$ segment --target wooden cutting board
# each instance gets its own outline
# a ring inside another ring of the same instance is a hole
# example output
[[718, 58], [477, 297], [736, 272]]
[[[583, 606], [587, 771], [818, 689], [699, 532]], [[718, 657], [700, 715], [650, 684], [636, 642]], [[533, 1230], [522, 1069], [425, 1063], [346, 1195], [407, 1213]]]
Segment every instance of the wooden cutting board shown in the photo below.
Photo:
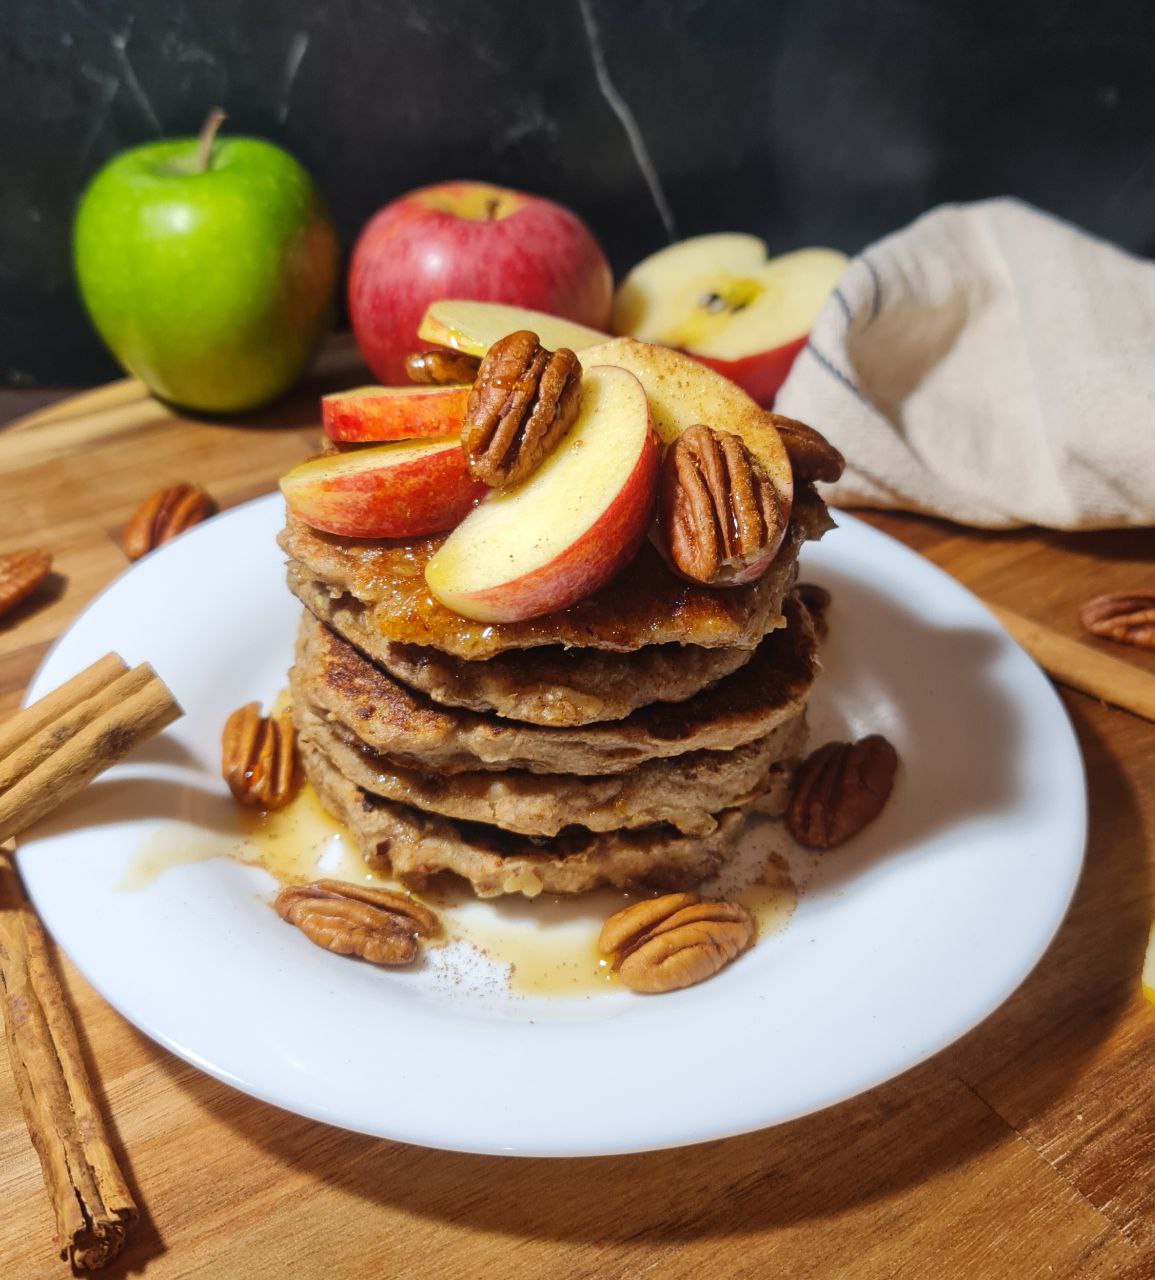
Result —
[[[1076, 694], [1063, 694], [1088, 762], [1092, 830], [1087, 867], [1069, 918], [1041, 965], [1005, 1006], [957, 1045], [889, 1084], [824, 1113], [747, 1137], [651, 1155], [556, 1162], [455, 1156], [356, 1136], [278, 1111], [220, 1085], [151, 1044], [110, 1009], [65, 962], [66, 979], [144, 1217], [124, 1258], [105, 1274], [162, 1277], [520, 1277], [846, 1277], [855, 1280], [1155, 1276], [1155, 1011], [1140, 996], [1139, 974], [1151, 916], [1155, 831], [1155, 726]], [[31, 543], [51, 548], [59, 571], [49, 593], [0, 623], [0, 715], [12, 709], [45, 650], [87, 601], [126, 565], [115, 535], [139, 499], [163, 483], [197, 480], [226, 507], [273, 489], [277, 475], [317, 447], [319, 390], [367, 381], [349, 341], [337, 341], [299, 396], [243, 423], [179, 417], [128, 380], [62, 401], [0, 429], [0, 552]], [[984, 597], [1080, 639], [1076, 606], [1097, 591], [1155, 584], [1152, 534], [982, 534], [914, 516], [871, 516], [871, 522], [920, 550]], [[54, 1254], [49, 1208], [0, 1044], [0, 1276], [21, 1280], [65, 1274]], [[462, 1083], [485, 1105], [485, 1063], [462, 1063]], [[1155, 655], [1109, 649], [1155, 676]]]

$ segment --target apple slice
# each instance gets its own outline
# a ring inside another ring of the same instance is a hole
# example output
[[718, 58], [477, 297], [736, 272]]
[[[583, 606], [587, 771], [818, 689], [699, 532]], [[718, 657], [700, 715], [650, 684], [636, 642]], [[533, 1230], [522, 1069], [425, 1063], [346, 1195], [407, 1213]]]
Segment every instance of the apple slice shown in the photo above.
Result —
[[726, 233], [695, 237], [667, 247], [645, 259], [626, 276], [616, 293], [612, 324], [616, 333], [685, 350], [738, 383], [762, 404], [769, 405], [806, 340], [818, 312], [848, 264], [844, 255], [832, 249], [806, 248], [768, 260], [765, 243], [753, 235]]
[[470, 390], [468, 385], [398, 387], [368, 386], [323, 396], [321, 400], [322, 419], [325, 433], [331, 440], [345, 442], [389, 441], [428, 437], [447, 437], [459, 432]]
[[465, 300], [438, 300], [429, 305], [418, 329], [418, 335], [422, 340], [459, 350], [475, 356], [483, 356], [492, 344], [501, 338], [519, 330], [528, 330], [537, 334], [543, 346], [553, 351], [563, 347], [576, 351], [606, 341], [609, 335], [562, 318], [537, 311], [502, 304]]
[[659, 453], [650, 424], [645, 391], [637, 379], [624, 370], [606, 366], [589, 370], [583, 378], [581, 409], [574, 425], [537, 471], [518, 487], [490, 493], [452, 533], [426, 566], [426, 580], [435, 597], [453, 611], [479, 621], [512, 622], [563, 609], [597, 590], [632, 559], [651, 521], [656, 498]]
[[391, 538], [414, 537], [450, 529], [460, 522], [485, 491], [485, 486], [467, 474], [464, 452], [457, 438], [399, 442], [314, 458], [300, 465], [281, 478], [280, 485], [290, 511], [315, 528], [343, 536], [363, 538]]
[[[765, 468], [778, 494], [781, 526], [758, 573], [762, 572], [781, 544], [793, 504], [794, 483], [791, 463], [770, 414], [758, 406], [744, 391], [727, 378], [678, 351], [629, 338], [620, 338], [584, 350], [578, 355], [587, 376], [596, 368], [609, 365], [629, 370], [640, 380], [648, 399], [653, 426], [663, 444], [670, 445], [687, 427], [699, 423], [739, 436]], [[750, 581], [759, 574], [744, 573], [742, 581]]]

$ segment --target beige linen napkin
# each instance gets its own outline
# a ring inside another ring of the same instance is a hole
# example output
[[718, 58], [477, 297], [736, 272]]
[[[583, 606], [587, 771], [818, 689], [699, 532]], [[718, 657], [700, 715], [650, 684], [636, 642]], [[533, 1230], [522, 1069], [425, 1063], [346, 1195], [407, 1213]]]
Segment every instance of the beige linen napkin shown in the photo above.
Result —
[[969, 525], [998, 528], [1034, 523], [1063, 530], [1155, 524], [1155, 264], [1135, 258], [1019, 201], [999, 199], [968, 205], [942, 206], [867, 249], [852, 262], [822, 312], [774, 407], [818, 427], [847, 456], [847, 471], [824, 495], [838, 504], [896, 508], [940, 515]]

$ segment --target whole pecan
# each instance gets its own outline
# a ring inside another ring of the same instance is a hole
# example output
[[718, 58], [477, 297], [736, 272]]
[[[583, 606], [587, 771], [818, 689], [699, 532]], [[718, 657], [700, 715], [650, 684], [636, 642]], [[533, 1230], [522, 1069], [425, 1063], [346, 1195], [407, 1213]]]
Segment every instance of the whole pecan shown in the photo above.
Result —
[[197, 484], [181, 483], [157, 490], [140, 504], [123, 531], [121, 540], [122, 548], [129, 559], [135, 561], [157, 547], [204, 520], [215, 512], [216, 506], [209, 494]]
[[815, 583], [798, 583], [795, 588], [795, 593], [809, 614], [816, 633], [821, 640], [828, 632], [827, 611], [831, 602], [831, 592]]
[[476, 378], [480, 364], [480, 359], [462, 352], [447, 350], [431, 350], [412, 354], [406, 358], [406, 372], [411, 382], [426, 385], [442, 385], [471, 384]]
[[1155, 590], [1149, 591], [1111, 593], [1098, 596], [1084, 604], [1080, 611], [1080, 620], [1085, 629], [1098, 636], [1145, 649], [1155, 649]]
[[236, 800], [245, 806], [270, 810], [282, 808], [294, 797], [299, 781], [295, 728], [287, 711], [267, 718], [261, 715], [259, 702], [251, 702], [233, 712], [226, 722], [222, 737], [222, 774]]
[[754, 934], [753, 920], [744, 908], [734, 903], [702, 900], [696, 893], [675, 893], [631, 905], [607, 919], [600, 933], [598, 950], [612, 958], [613, 966], [622, 982], [633, 990], [651, 995], [694, 985], [712, 976], [751, 944]]
[[44, 582], [51, 570], [53, 558], [41, 549], [27, 548], [0, 555], [0, 615], [4, 614], [29, 597]]
[[844, 457], [821, 433], [804, 423], [772, 412], [770, 417], [782, 440], [791, 463], [795, 477], [800, 480], [811, 481], [833, 482], [839, 479], [845, 466]]
[[471, 391], [462, 425], [462, 441], [470, 474], [492, 487], [515, 486], [532, 474], [570, 428], [579, 412], [581, 396], [581, 367], [573, 351], [563, 348], [553, 353], [542, 347], [536, 333], [518, 330], [493, 344], [483, 359]]
[[791, 798], [786, 813], [786, 825], [797, 842], [813, 849], [830, 849], [857, 834], [881, 812], [891, 793], [898, 760], [894, 747], [881, 735], [871, 735], [852, 743], [832, 741], [813, 752], [796, 770]]
[[418, 938], [435, 935], [439, 929], [439, 918], [422, 904], [404, 894], [345, 882], [322, 880], [307, 885], [287, 887], [279, 893], [273, 904], [281, 918], [296, 926], [316, 945], [338, 954], [356, 956], [378, 965], [400, 965], [410, 963], [417, 954]]
[[660, 525], [671, 562], [682, 575], [694, 581], [713, 586], [738, 585], [751, 580], [768, 568], [780, 535], [783, 516], [777, 493], [763, 466], [738, 436], [699, 424], [687, 428], [668, 449], [663, 460], [660, 485]]

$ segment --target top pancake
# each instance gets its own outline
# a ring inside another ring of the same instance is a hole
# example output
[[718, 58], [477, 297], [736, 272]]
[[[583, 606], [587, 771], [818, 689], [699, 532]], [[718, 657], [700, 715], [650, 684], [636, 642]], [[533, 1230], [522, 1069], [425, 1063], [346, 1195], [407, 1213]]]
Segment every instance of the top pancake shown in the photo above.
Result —
[[348, 594], [367, 605], [366, 620], [386, 641], [432, 647], [464, 659], [485, 659], [507, 650], [559, 644], [627, 653], [654, 644], [675, 643], [708, 647], [755, 647], [766, 633], [782, 624], [781, 605], [793, 586], [798, 549], [807, 538], [820, 536], [831, 525], [824, 504], [809, 485], [798, 486], [791, 522], [783, 546], [770, 570], [751, 586], [729, 589], [707, 588], [678, 578], [648, 541], [633, 561], [603, 589], [563, 611], [516, 623], [482, 623], [463, 618], [438, 603], [426, 589], [424, 567], [445, 536], [405, 540], [359, 540], [321, 533], [291, 515], [280, 538], [281, 548], [313, 578], [320, 579], [334, 596]]

